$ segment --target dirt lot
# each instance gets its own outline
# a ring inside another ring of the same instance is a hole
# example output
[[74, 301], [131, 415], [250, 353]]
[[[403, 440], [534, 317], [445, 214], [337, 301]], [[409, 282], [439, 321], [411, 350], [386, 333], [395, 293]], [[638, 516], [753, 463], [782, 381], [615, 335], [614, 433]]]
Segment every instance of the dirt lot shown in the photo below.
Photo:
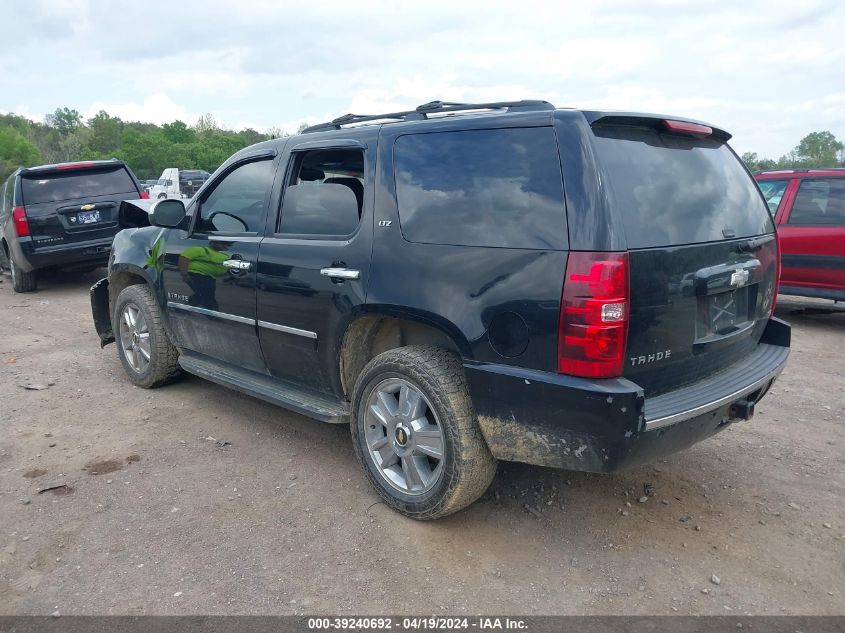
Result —
[[[660, 463], [615, 476], [599, 476], [503, 463], [487, 496], [471, 508], [437, 523], [417, 523], [388, 510], [368, 487], [355, 462], [347, 428], [320, 424], [193, 377], [154, 392], [133, 388], [125, 377], [112, 345], [100, 351], [90, 316], [87, 290], [98, 275], [54, 275], [33, 295], [14, 295], [7, 277], [0, 289], [0, 613], [61, 614], [517, 613], [530, 614], [845, 614], [845, 389], [845, 310], [815, 312], [832, 304], [781, 298], [778, 313], [793, 324], [793, 353], [786, 371], [753, 420]], [[640, 503], [646, 483], [655, 495]], [[62, 484], [67, 487], [41, 493], [37, 490]], [[24, 383], [47, 388], [27, 391]]]

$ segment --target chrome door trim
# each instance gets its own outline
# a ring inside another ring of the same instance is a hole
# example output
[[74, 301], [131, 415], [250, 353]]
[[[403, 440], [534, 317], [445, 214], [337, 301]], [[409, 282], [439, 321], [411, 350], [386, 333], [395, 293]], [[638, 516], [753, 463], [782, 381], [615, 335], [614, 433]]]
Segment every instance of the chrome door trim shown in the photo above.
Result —
[[259, 327], [299, 336], [316, 340], [317, 338], [317, 333], [310, 331], [260, 320], [257, 323]]
[[172, 309], [195, 313], [250, 325], [255, 325], [256, 321], [255, 319], [212, 310], [181, 303], [168, 301], [167, 304], [168, 309]]

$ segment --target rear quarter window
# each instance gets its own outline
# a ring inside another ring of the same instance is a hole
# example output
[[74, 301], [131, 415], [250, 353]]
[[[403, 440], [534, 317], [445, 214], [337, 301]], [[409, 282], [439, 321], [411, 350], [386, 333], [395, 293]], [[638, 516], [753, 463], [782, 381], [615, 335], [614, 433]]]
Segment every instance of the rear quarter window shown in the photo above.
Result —
[[753, 179], [727, 145], [714, 139], [697, 139], [661, 133], [651, 128], [623, 125], [594, 126], [594, 146], [609, 196], [622, 219], [629, 249], [700, 243], [772, 233], [774, 228], [768, 209]]
[[796, 225], [839, 226], [845, 226], [845, 178], [831, 178], [829, 179], [803, 179], [800, 185], [790, 213], [789, 224]]
[[395, 142], [394, 153], [396, 191], [402, 234], [410, 242], [457, 245], [535, 249], [564, 249], [568, 246], [561, 170], [554, 131], [549, 127], [443, 132], [400, 136]]
[[22, 191], [24, 203], [29, 205], [47, 202], [53, 202], [107, 195], [138, 193], [133, 180], [124, 167], [112, 169], [102, 169], [85, 171], [77, 170], [69, 170], [65, 172], [28, 175], [22, 178]]

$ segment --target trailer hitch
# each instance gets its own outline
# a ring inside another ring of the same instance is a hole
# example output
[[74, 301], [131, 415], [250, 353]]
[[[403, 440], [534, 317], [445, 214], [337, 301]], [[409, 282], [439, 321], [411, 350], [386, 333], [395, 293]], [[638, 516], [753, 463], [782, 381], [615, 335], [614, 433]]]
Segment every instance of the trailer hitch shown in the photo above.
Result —
[[742, 399], [732, 404], [729, 413], [730, 418], [748, 420], [753, 417], [755, 410], [755, 401], [747, 399]]

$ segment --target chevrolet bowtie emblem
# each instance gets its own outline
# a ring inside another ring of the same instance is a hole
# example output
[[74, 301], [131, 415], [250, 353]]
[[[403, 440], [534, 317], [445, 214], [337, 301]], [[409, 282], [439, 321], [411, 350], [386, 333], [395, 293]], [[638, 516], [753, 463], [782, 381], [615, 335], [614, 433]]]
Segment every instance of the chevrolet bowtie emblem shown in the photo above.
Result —
[[730, 285], [734, 287], [740, 287], [746, 284], [749, 278], [749, 271], [745, 269], [741, 269], [733, 272], [730, 279]]
[[85, 211], [93, 210], [96, 206], [93, 204], [85, 204], [80, 207], [80, 210]]

